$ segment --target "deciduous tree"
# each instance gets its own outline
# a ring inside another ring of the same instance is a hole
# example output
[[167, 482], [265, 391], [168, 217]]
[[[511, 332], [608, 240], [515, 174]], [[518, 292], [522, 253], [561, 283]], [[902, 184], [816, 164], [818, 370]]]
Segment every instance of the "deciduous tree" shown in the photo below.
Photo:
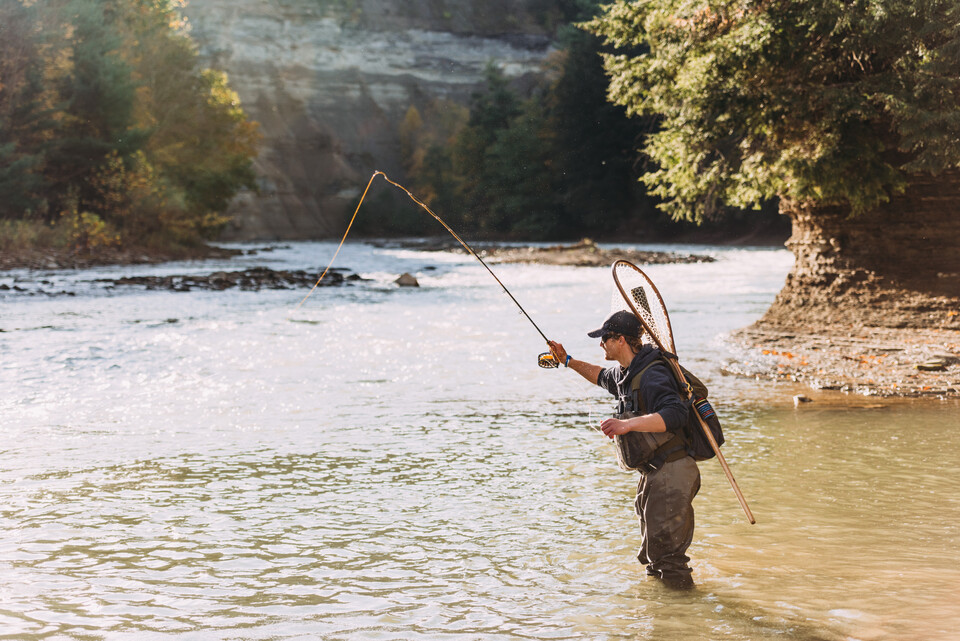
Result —
[[[660, 117], [660, 130], [648, 138], [645, 151], [659, 166], [643, 178], [676, 217], [700, 219], [724, 203], [747, 208], [775, 196], [795, 225], [790, 245], [797, 256], [796, 267], [767, 320], [785, 323], [828, 322], [957, 326], [957, 298], [960, 293], [960, 217], [956, 213], [960, 200], [960, 5], [953, 0], [700, 0], [618, 0], [586, 26], [624, 52], [606, 56], [611, 98], [634, 113]], [[865, 303], [872, 303], [878, 313], [864, 314]], [[836, 304], [844, 300], [857, 302], [845, 307]]]
[[181, 0], [10, 0], [0, 3], [0, 217], [43, 216], [49, 223], [67, 219], [69, 225], [97, 233], [78, 232], [79, 245], [91, 246], [90, 238], [116, 239], [128, 244], [193, 244], [214, 234], [227, 220], [223, 212], [238, 189], [255, 187], [251, 165], [258, 139], [256, 124], [248, 121], [223, 72], [203, 68], [180, 13]]

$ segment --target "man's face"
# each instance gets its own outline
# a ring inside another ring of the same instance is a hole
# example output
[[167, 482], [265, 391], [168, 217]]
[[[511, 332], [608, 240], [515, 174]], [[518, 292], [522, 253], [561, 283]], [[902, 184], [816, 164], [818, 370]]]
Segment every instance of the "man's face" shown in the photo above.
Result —
[[604, 351], [605, 360], [611, 361], [615, 361], [619, 360], [620, 352], [627, 343], [620, 334], [607, 333], [601, 337], [601, 346]]

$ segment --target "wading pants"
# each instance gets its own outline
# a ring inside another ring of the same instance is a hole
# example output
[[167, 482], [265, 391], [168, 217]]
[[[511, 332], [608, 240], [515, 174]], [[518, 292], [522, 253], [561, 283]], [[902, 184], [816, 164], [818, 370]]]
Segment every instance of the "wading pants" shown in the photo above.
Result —
[[666, 463], [657, 471], [641, 474], [635, 505], [641, 530], [641, 547], [637, 558], [646, 566], [647, 574], [661, 579], [666, 583], [681, 586], [692, 583], [689, 557], [685, 554], [692, 541], [694, 526], [694, 513], [692, 502], [700, 488], [700, 472], [693, 458], [687, 456], [678, 460]]

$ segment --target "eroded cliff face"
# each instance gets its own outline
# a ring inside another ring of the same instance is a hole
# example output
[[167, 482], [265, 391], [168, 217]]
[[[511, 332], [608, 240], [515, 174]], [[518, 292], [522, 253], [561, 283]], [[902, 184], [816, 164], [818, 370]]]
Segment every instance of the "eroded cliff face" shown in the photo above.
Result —
[[826, 207], [816, 208], [782, 200], [781, 211], [792, 219], [793, 233], [787, 244], [796, 257], [795, 265], [779, 295], [758, 325], [803, 331], [813, 328], [843, 327], [848, 328], [870, 327], [960, 329], [960, 217], [956, 214], [960, 199], [960, 173], [948, 173], [935, 178], [914, 179], [905, 192], [876, 209], [851, 218], [846, 209]]
[[205, 63], [228, 73], [231, 86], [238, 93], [249, 116], [260, 123], [264, 143], [255, 165], [259, 178], [259, 193], [241, 193], [230, 208], [236, 222], [224, 233], [227, 239], [309, 239], [339, 235], [369, 178], [377, 168], [397, 180], [402, 179], [398, 126], [410, 106], [422, 108], [435, 97], [465, 103], [481, 83], [484, 67], [493, 60], [511, 79], [538, 75], [550, 50], [548, 32], [555, 27], [556, 17], [544, 0], [513, 1], [492, 0], [460, 1], [428, 0], [369, 1], [351, 0], [192, 0], [185, 10]]

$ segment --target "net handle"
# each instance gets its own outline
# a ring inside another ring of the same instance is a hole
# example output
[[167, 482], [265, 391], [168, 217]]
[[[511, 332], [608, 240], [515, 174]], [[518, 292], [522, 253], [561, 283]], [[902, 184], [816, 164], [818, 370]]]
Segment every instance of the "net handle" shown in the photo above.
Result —
[[[683, 373], [678, 361], [668, 314], [662, 298], [654, 283], [646, 275], [643, 271], [628, 261], [620, 259], [612, 264], [613, 279], [620, 293], [630, 310], [639, 321], [644, 330], [650, 335], [663, 355], [687, 394], [688, 399], [692, 398], [692, 388]], [[650, 286], [658, 298], [667, 324], [667, 335], [670, 340], [671, 346], [670, 351], [665, 349], [656, 332], [652, 330], [637, 309], [631, 297], [625, 291], [619, 280], [617, 273], [618, 265], [628, 266], [640, 274]], [[711, 447], [739, 501], [740, 505], [750, 524], [755, 524], [756, 521], [709, 427], [694, 407], [690, 409], [694, 412], [704, 434]]]

